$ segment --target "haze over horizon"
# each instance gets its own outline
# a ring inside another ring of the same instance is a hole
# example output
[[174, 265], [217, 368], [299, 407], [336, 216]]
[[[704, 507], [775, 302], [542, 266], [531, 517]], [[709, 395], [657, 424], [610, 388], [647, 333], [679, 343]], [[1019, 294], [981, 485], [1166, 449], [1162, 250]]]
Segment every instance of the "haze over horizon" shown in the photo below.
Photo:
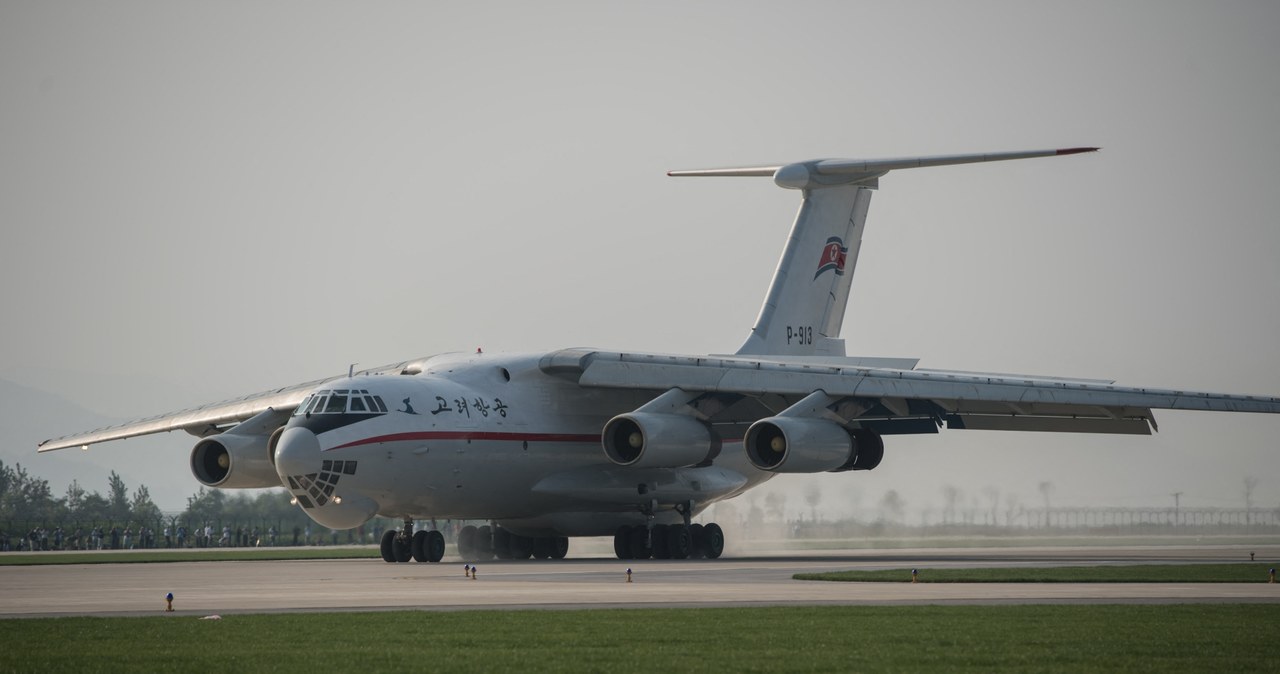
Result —
[[[1104, 378], [1131, 386], [1280, 395], [1279, 213], [1280, 5], [1147, 2], [1031, 6], [1024, 3], [742, 3], [360, 4], [288, 2], [235, 6], [125, 1], [107, 4], [14, 2], [0, 5], [0, 237], [0, 379], [54, 395], [104, 420], [134, 419], [365, 367], [448, 351], [536, 351], [583, 345], [650, 352], [726, 353], [742, 343], [759, 309], [800, 198], [763, 179], [669, 179], [666, 170], [834, 157], [881, 157], [1098, 145], [1091, 155], [891, 173], [874, 196], [843, 333], [850, 355], [919, 357], [922, 367]], [[940, 507], [948, 484], [976, 497], [988, 487], [1038, 505], [1038, 483], [1053, 482], [1055, 505], [1162, 505], [1240, 507], [1245, 476], [1257, 477], [1256, 505], [1280, 506], [1279, 416], [1156, 411], [1160, 432], [1152, 437], [1071, 436], [963, 431], [888, 438], [885, 463], [874, 472], [780, 479], [795, 504], [817, 483], [830, 510], [875, 508], [884, 492], [898, 490], [910, 508]], [[169, 511], [199, 487], [186, 464], [194, 438], [181, 433], [97, 445], [78, 469], [82, 486], [103, 489], [106, 465], [127, 467]], [[32, 467], [71, 460], [64, 451], [36, 457], [36, 441], [88, 429], [9, 413], [0, 458]]]

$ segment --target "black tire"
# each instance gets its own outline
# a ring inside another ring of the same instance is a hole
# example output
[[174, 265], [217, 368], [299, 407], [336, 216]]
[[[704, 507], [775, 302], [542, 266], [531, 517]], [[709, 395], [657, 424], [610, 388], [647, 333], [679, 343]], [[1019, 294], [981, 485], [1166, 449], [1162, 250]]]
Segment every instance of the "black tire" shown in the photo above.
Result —
[[394, 549], [394, 544], [397, 533], [395, 530], [388, 530], [383, 533], [380, 545], [381, 554], [384, 561], [390, 563], [396, 563], [396, 559]]
[[467, 525], [460, 530], [458, 536], [457, 546], [459, 554], [465, 560], [474, 559], [475, 555], [477, 528], [472, 525]]
[[510, 558], [514, 560], [525, 560], [529, 559], [533, 552], [534, 544], [531, 538], [524, 536], [512, 534], [509, 541], [509, 548]]
[[397, 562], [404, 563], [408, 562], [412, 560], [412, 541], [397, 534], [393, 540], [393, 546], [395, 558]]
[[651, 539], [652, 555], [654, 559], [671, 559], [668, 547], [668, 531], [671, 527], [667, 525], [654, 525], [652, 528], [652, 537]]
[[446, 547], [445, 541], [442, 532], [433, 530], [427, 533], [427, 539], [424, 547], [427, 553], [427, 561], [433, 563], [440, 562], [445, 553]]
[[569, 539], [566, 537], [556, 537], [552, 539], [552, 549], [550, 557], [553, 559], [560, 560], [566, 557], [569, 547]]
[[411, 555], [414, 560], [421, 563], [428, 562], [428, 552], [426, 548], [428, 532], [424, 530], [418, 530], [413, 536], [411, 546]]
[[724, 533], [720, 526], [714, 523], [705, 525], [704, 530], [706, 541], [705, 556], [709, 559], [718, 559], [723, 552], [725, 541]]
[[493, 552], [496, 558], [504, 560], [512, 558], [511, 547], [513, 536], [510, 532], [502, 528], [494, 529], [493, 536]]
[[631, 559], [630, 544], [630, 537], [631, 527], [625, 525], [618, 528], [614, 536], [614, 548], [615, 554], [618, 559]]
[[706, 557], [706, 538], [705, 529], [702, 524], [692, 524], [690, 527], [690, 538], [691, 544], [689, 557], [693, 559], [700, 559]]
[[479, 560], [489, 560], [493, 558], [493, 536], [492, 529], [488, 524], [477, 528], [476, 549], [476, 558]]
[[649, 530], [643, 526], [637, 526], [632, 528], [629, 537], [629, 548], [632, 559], [640, 560], [649, 559], [652, 553], [650, 543]]
[[550, 537], [538, 537], [533, 539], [532, 555], [534, 559], [543, 560], [550, 558], [553, 550], [555, 538]]
[[666, 537], [667, 551], [671, 559], [686, 559], [690, 556], [691, 540], [689, 528], [682, 525], [673, 525], [668, 528]]

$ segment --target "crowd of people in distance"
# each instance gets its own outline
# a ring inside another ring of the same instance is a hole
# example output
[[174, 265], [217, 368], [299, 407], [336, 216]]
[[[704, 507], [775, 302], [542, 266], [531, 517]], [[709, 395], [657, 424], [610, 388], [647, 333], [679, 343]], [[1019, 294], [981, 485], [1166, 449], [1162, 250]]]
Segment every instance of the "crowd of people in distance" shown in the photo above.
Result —
[[[168, 525], [161, 527], [159, 537], [153, 527], [126, 525], [123, 529], [119, 526], [94, 526], [87, 529], [78, 526], [69, 534], [60, 526], [49, 529], [43, 526], [35, 527], [25, 534], [16, 534], [0, 529], [0, 552], [18, 551], [117, 550], [172, 548], [249, 547], [273, 546], [290, 543], [281, 539], [276, 527], [270, 525], [264, 533], [259, 527], [222, 527], [220, 533], [208, 522], [189, 531], [186, 525]], [[304, 545], [312, 543], [311, 529], [294, 527], [291, 545]]]

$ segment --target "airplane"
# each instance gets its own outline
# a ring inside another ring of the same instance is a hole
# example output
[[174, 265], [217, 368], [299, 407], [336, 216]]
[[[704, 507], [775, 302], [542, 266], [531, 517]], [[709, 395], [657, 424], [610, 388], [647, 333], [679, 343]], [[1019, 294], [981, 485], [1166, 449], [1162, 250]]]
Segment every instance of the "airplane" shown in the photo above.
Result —
[[414, 530], [414, 521], [466, 520], [490, 523], [460, 529], [455, 546], [463, 559], [565, 558], [571, 537], [611, 536], [618, 559], [719, 558], [725, 547], [723, 529], [691, 520], [710, 505], [733, 498], [779, 474], [873, 470], [884, 459], [886, 436], [966, 429], [1144, 435], [1158, 429], [1152, 409], [1280, 413], [1280, 398], [1121, 387], [1111, 381], [922, 369], [916, 359], [848, 357], [840, 334], [872, 193], [889, 171], [1095, 152], [1097, 147], [865, 160], [825, 159], [759, 166], [668, 172], [675, 177], [771, 177], [776, 185], [801, 192], [802, 202], [758, 317], [739, 350], [727, 355], [670, 355], [575, 348], [532, 354], [455, 353], [407, 361], [309, 382], [42, 442], [41, 452], [181, 429], [199, 438], [189, 456], [193, 476], [204, 486], [229, 489], [284, 486], [309, 518], [332, 529], [349, 529], [379, 515], [404, 521], [380, 539], [385, 562], [439, 562], [445, 554], [445, 537], [434, 527]]

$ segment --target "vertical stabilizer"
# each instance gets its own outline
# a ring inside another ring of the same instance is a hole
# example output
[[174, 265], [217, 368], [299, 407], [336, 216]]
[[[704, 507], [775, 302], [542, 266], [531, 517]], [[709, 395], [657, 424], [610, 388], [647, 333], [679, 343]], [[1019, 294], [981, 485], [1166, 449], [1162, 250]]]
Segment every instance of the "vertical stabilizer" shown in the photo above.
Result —
[[747, 355], [800, 355], [845, 356], [844, 342], [839, 337], [858, 256], [871, 194], [871, 187], [855, 184], [807, 189], [766, 298], [751, 333], [737, 353]]
[[845, 356], [844, 342], [839, 337], [863, 234], [871, 193], [878, 185], [878, 178], [892, 170], [1075, 154], [1094, 151], [1098, 148], [1080, 147], [1066, 149], [917, 157], [872, 160], [840, 159], [817, 160], [790, 164], [668, 172], [673, 176], [771, 176], [779, 187], [802, 190], [803, 200], [764, 303], [750, 335], [737, 353], [741, 355]]

